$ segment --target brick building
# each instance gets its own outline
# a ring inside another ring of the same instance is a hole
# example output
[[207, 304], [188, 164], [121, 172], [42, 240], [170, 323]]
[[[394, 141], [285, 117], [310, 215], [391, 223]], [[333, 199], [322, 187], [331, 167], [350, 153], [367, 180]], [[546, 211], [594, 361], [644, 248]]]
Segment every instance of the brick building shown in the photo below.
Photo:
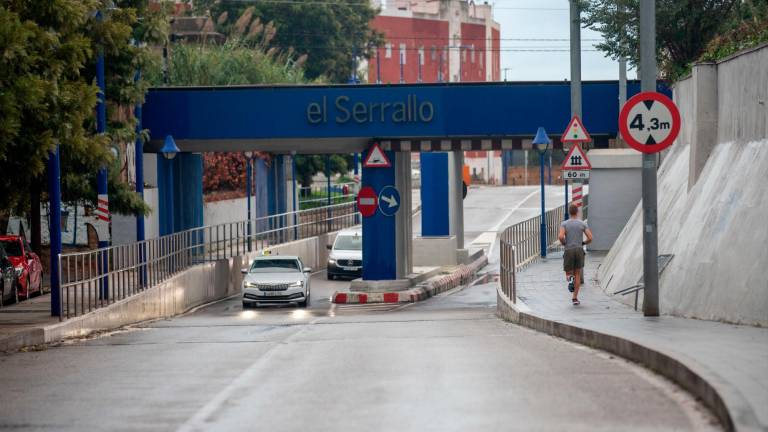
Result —
[[[500, 80], [500, 25], [493, 20], [493, 13], [491, 5], [462, 0], [390, 0], [383, 4], [378, 0], [373, 0], [373, 7], [381, 8], [381, 12], [373, 21], [372, 26], [384, 34], [386, 38], [386, 44], [378, 49], [367, 65], [363, 65], [370, 83], [393, 83], [476, 82]], [[501, 152], [472, 151], [465, 153], [465, 164], [469, 166], [473, 181], [483, 183], [499, 183], [501, 179]]]

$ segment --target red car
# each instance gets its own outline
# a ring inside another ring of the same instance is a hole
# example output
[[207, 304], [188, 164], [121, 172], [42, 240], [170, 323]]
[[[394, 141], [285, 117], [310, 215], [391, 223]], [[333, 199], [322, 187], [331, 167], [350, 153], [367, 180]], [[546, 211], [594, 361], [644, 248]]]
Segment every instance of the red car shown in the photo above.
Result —
[[14, 267], [17, 280], [18, 293], [20, 297], [30, 298], [32, 293], [36, 292], [42, 294], [43, 292], [42, 276], [43, 268], [38, 255], [32, 251], [27, 242], [23, 237], [12, 235], [0, 236], [0, 242], [7, 255], [8, 259]]

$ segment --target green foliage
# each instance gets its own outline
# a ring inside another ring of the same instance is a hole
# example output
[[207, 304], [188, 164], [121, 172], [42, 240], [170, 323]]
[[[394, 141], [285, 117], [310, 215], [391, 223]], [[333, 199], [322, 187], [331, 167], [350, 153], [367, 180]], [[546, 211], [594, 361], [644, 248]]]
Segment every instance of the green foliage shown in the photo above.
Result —
[[305, 73], [310, 80], [322, 79], [337, 83], [347, 82], [352, 70], [352, 57], [354, 52], [357, 56], [370, 58], [374, 47], [383, 44], [383, 36], [370, 27], [370, 22], [378, 12], [372, 8], [368, 2], [362, 2], [343, 0], [330, 0], [322, 2], [283, 2], [261, 3], [257, 2], [252, 6], [245, 5], [241, 2], [228, 2], [213, 0], [200, 0], [194, 2], [195, 12], [199, 14], [209, 13], [216, 21], [218, 30], [227, 35], [234, 36], [248, 34], [252, 28], [242, 25], [243, 16], [255, 17], [266, 26], [272, 26], [276, 33], [270, 43], [288, 52], [294, 52], [308, 56]]
[[[319, 172], [325, 172], [326, 166], [326, 156], [322, 155], [296, 155], [296, 174], [297, 180], [302, 187], [309, 187], [312, 183], [312, 177]], [[336, 155], [330, 155], [330, 168], [331, 174], [347, 174], [352, 164], [350, 155]]]
[[[738, 9], [739, 0], [656, 0], [656, 22], [657, 60], [662, 77], [673, 80], [686, 73], [691, 63], [700, 57], [708, 43], [723, 30], [724, 26], [732, 24], [734, 15]], [[614, 60], [624, 56], [633, 67], [639, 65], [639, 0], [582, 0], [582, 24], [601, 33], [606, 40], [596, 46]]]
[[[297, 84], [305, 82], [301, 64], [287, 53], [282, 53], [276, 50], [265, 50], [262, 46], [253, 44], [245, 39], [229, 39], [224, 45], [200, 45], [182, 44], [174, 45], [169, 56], [169, 81], [170, 85], [188, 86], [229, 85], [275, 83]], [[154, 85], [162, 85], [162, 71], [156, 67], [149, 72], [148, 78]]]
[[742, 50], [768, 42], [768, 2], [756, 0], [744, 1], [739, 7], [737, 16], [730, 24], [730, 29], [719, 34], [709, 42], [699, 61], [715, 61], [720, 60]]
[[[121, 213], [146, 213], [149, 209], [121, 178], [110, 149], [113, 143], [126, 143], [135, 141], [135, 120], [132, 114], [133, 105], [142, 100], [148, 84], [142, 80], [134, 81], [137, 69], [149, 65], [155, 56], [145, 43], [162, 40], [167, 21], [162, 10], [150, 11], [146, 0], [101, 1], [97, 0], [2, 0], [0, 4], [0, 44], [4, 61], [0, 63], [0, 172], [4, 174], [0, 187], [0, 208], [21, 211], [29, 205], [33, 185], [45, 186], [45, 167], [49, 152], [59, 143], [61, 147], [62, 193], [65, 201], [94, 204], [96, 199], [96, 173], [101, 166], [115, 167], [110, 170], [109, 187], [111, 211]], [[95, 84], [95, 63], [98, 52], [104, 52], [108, 117], [107, 135], [101, 137], [95, 133], [95, 108], [98, 90]]]

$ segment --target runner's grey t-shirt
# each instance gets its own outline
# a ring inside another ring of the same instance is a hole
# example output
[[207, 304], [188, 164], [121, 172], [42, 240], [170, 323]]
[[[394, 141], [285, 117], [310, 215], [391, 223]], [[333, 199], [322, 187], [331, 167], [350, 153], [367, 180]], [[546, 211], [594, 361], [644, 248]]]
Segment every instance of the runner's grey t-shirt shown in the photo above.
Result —
[[572, 218], [562, 222], [561, 225], [565, 230], [566, 238], [566, 242], [564, 247], [566, 250], [576, 248], [581, 248], [582, 246], [584, 232], [588, 229], [587, 223], [579, 219]]

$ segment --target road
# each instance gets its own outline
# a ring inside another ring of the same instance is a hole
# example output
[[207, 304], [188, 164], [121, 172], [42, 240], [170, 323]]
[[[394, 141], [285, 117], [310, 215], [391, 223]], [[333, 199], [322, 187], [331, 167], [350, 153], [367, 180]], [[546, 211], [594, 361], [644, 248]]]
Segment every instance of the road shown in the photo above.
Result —
[[[710, 418], [690, 396], [646, 370], [608, 355], [503, 322], [495, 317], [495, 286], [479, 285], [447, 293], [418, 304], [402, 306], [332, 306], [328, 300], [330, 293], [348, 282], [327, 280], [321, 271], [312, 276], [313, 296], [310, 308], [276, 307], [243, 310], [237, 297], [218, 302], [173, 319], [152, 322], [85, 340], [69, 341], [43, 350], [0, 355], [0, 429], [37, 430], [230, 430], [303, 431], [622, 430], [712, 430]], [[479, 230], [485, 232], [503, 216], [477, 220]]]

